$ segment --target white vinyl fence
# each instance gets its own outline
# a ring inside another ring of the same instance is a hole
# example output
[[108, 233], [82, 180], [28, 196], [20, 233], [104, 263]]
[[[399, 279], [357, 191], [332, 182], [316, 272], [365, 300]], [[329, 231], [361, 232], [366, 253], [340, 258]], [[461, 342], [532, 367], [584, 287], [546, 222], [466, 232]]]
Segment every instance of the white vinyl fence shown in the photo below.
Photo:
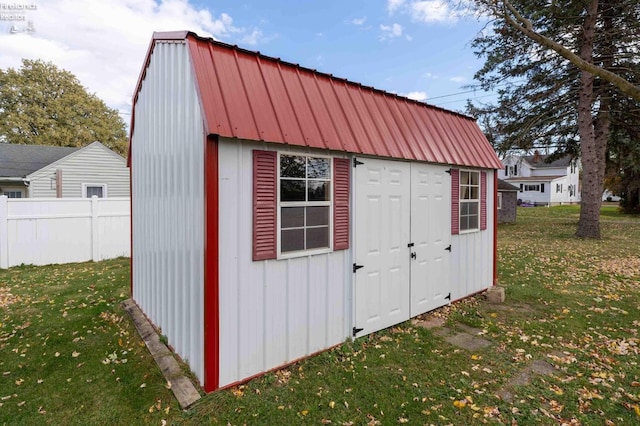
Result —
[[5, 196], [0, 196], [0, 268], [4, 269], [22, 264], [46, 265], [44, 264], [96, 261], [123, 256], [130, 256], [130, 198], [53, 198], [31, 199], [9, 199]]

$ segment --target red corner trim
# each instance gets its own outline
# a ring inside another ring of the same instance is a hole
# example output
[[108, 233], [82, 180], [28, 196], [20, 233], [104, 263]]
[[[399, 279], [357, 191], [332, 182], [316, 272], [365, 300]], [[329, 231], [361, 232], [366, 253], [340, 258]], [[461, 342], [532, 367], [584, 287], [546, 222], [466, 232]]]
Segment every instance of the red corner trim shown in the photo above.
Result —
[[205, 159], [204, 206], [205, 210], [204, 273], [204, 389], [208, 393], [219, 388], [219, 279], [218, 256], [219, 252], [218, 233], [219, 220], [218, 167], [218, 141], [216, 136], [205, 139]]

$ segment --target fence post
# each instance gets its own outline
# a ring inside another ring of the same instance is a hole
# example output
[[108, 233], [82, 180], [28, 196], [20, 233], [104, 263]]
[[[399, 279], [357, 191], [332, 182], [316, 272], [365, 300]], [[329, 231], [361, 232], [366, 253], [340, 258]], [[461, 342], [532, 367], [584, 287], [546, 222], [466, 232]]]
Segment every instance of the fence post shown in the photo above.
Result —
[[96, 262], [100, 261], [99, 238], [99, 223], [98, 221], [99, 217], [98, 212], [99, 214], [98, 198], [95, 194], [91, 198], [91, 229], [92, 237], [91, 235], [92, 247], [92, 260]]
[[0, 269], [8, 269], [8, 261], [9, 257], [8, 252], [8, 197], [3, 194], [0, 198]]

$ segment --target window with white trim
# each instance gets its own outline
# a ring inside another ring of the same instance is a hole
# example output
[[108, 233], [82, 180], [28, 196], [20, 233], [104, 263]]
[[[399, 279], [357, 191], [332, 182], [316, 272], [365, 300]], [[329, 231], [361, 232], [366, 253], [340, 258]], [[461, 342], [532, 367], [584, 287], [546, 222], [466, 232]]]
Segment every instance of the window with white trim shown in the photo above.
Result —
[[540, 184], [528, 184], [524, 185], [524, 191], [531, 191], [540, 192], [540, 188], [541, 188]]
[[470, 231], [479, 230], [480, 220], [480, 173], [477, 171], [470, 171], [460, 170], [459, 182], [460, 218], [459, 227], [460, 231]]
[[90, 198], [95, 195], [99, 198], [107, 198], [107, 184], [82, 184], [82, 188], [83, 198]]
[[497, 204], [497, 209], [500, 210], [502, 209], [502, 202], [503, 194], [502, 192], [498, 192], [497, 197], [498, 195]]
[[332, 196], [331, 192], [332, 180], [331, 157], [296, 155], [281, 153], [279, 156], [278, 193], [278, 242], [279, 254], [286, 255], [307, 254], [310, 252], [327, 251], [331, 248]]

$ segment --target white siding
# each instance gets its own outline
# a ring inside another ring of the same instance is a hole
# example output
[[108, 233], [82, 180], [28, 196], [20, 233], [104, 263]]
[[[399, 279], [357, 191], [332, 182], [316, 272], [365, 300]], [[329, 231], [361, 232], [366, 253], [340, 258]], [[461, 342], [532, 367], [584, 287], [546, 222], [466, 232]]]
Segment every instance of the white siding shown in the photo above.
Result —
[[133, 269], [133, 298], [154, 324], [159, 326], [173, 348], [189, 365], [200, 381], [204, 382], [203, 339], [204, 316], [203, 311], [204, 199], [204, 146], [203, 123], [186, 45], [182, 43], [165, 43], [158, 41], [155, 46], [135, 109], [135, 131], [132, 137]]
[[30, 182], [29, 194], [30, 198], [51, 197], [56, 197], [56, 170], [62, 170], [62, 197], [84, 197], [83, 190], [83, 184], [107, 184], [107, 197], [129, 197], [129, 172], [124, 159], [99, 143], [93, 143], [47, 167], [29, 176]]
[[452, 235], [452, 255], [451, 268], [452, 290], [451, 301], [456, 300], [488, 288], [493, 284], [493, 276], [494, 234], [493, 230], [494, 224], [494, 172], [487, 170], [487, 230], [457, 235]]
[[568, 174], [569, 172], [568, 168], [562, 167], [546, 167], [544, 168], [537, 168], [532, 171], [532, 176], [563, 176]]
[[221, 138], [219, 145], [219, 184], [220, 214], [219, 235], [220, 253], [219, 258], [220, 274], [219, 302], [220, 316], [220, 386], [227, 385], [338, 344], [349, 337], [351, 302], [351, 250], [344, 250], [326, 254], [283, 260], [252, 261], [252, 149], [289, 149], [285, 145], [277, 146]]

